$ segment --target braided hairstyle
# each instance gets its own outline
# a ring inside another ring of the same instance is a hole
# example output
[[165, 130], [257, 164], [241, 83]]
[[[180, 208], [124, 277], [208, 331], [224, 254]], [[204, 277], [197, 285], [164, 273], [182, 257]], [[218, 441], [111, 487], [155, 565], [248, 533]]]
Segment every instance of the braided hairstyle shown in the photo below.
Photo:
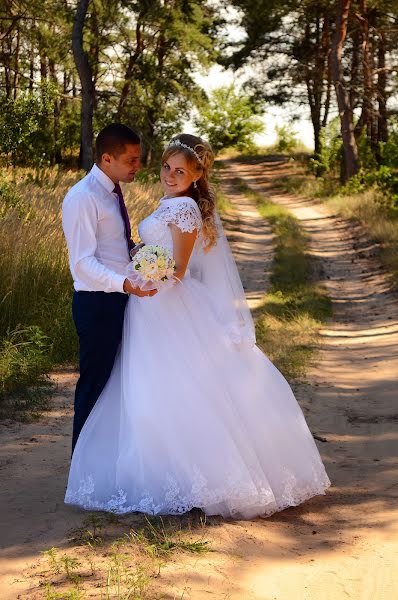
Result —
[[203, 220], [202, 231], [205, 243], [205, 250], [208, 251], [216, 244], [217, 238], [217, 232], [215, 222], [215, 194], [210, 185], [208, 180], [209, 172], [214, 160], [214, 154], [209, 143], [197, 136], [189, 134], [179, 134], [171, 139], [162, 156], [162, 162], [166, 161], [175, 154], [180, 153], [184, 155], [193, 174], [201, 174], [196, 181], [196, 186], [192, 183], [188, 193], [196, 202], [199, 208]]

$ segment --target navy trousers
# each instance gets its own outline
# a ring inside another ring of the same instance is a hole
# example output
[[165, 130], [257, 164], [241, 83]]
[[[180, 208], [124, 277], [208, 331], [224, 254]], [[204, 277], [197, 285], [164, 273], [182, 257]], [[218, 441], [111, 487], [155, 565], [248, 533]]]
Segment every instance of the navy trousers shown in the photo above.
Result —
[[75, 396], [72, 447], [73, 451], [81, 430], [104, 387], [110, 375], [122, 336], [124, 313], [128, 295], [120, 293], [90, 292], [80, 291], [74, 293], [72, 305], [72, 313], [80, 344], [80, 376], [76, 386]]

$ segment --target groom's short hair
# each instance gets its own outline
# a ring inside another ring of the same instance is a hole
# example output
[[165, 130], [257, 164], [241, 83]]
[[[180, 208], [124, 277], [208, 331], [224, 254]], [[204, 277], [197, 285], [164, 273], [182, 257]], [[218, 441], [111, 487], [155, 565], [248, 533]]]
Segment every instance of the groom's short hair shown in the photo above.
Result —
[[118, 123], [112, 123], [103, 128], [99, 133], [96, 139], [96, 160], [101, 161], [103, 153], [108, 153], [116, 158], [123, 153], [127, 144], [138, 145], [141, 143], [140, 136], [128, 126]]

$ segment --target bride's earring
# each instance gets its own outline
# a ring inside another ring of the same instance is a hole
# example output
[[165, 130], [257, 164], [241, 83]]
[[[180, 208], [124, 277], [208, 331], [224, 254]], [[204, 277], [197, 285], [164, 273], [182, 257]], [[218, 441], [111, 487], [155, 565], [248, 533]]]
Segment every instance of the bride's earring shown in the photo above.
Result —
[[195, 190], [197, 190], [197, 186], [196, 179], [193, 183], [193, 186]]

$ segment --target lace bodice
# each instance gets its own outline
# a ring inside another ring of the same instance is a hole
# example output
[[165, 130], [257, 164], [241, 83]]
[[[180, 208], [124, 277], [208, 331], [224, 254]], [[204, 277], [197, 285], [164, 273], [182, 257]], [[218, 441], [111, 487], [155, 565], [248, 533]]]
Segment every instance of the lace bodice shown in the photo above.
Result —
[[160, 245], [161, 246], [173, 250], [173, 244], [171, 232], [168, 225], [172, 223], [176, 225], [182, 232], [191, 232], [196, 228], [200, 233], [202, 222], [200, 211], [196, 203], [192, 198], [186, 196], [174, 198], [161, 198], [159, 207], [139, 224], [138, 229], [141, 240], [146, 244]]

